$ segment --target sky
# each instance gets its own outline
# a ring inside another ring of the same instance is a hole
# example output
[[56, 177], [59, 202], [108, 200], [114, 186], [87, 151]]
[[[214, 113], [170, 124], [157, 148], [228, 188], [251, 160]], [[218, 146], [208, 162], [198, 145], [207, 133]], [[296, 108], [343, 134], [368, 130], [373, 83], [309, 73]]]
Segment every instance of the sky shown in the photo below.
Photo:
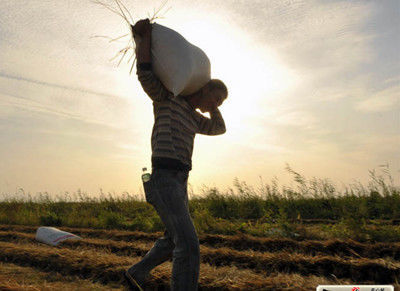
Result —
[[[211, 77], [223, 80], [229, 89], [229, 97], [220, 108], [227, 130], [225, 134], [217, 136], [196, 135], [189, 181], [189, 189], [196, 194], [206, 187], [216, 187], [222, 190], [233, 187], [235, 178], [255, 187], [277, 179], [281, 185], [293, 185], [293, 178], [286, 169], [286, 165], [308, 178], [326, 178], [339, 187], [357, 182], [367, 184], [370, 180], [370, 171], [382, 169], [382, 165], [387, 165], [396, 185], [400, 184], [400, 1], [246, 0], [211, 0], [195, 1], [169, 0], [156, 22], [175, 30], [206, 53], [211, 63]], [[103, 36], [115, 38], [130, 32], [122, 18], [92, 1], [70, 0], [0, 0], [0, 195], [14, 194], [22, 189], [27, 193], [47, 192], [53, 194], [82, 191], [95, 196], [101, 191], [115, 193], [143, 193], [140, 176], [143, 167], [151, 167], [150, 137], [154, 119], [151, 101], [143, 91], [127, 58], [118, 67], [118, 59], [111, 60], [117, 53], [128, 45], [129, 37], [112, 42]], [[162, 5], [163, 1], [123, 0], [135, 21], [150, 16]]]

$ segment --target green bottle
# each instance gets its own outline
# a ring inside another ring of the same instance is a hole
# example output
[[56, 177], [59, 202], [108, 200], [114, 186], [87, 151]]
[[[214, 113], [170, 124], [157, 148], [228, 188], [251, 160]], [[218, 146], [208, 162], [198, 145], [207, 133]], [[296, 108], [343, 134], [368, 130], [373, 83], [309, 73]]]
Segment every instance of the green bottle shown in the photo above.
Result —
[[151, 176], [149, 172], [148, 174], [147, 168], [145, 167], [143, 168], [142, 169], [143, 173], [142, 175], [142, 179], [143, 183], [145, 183], [149, 181]]

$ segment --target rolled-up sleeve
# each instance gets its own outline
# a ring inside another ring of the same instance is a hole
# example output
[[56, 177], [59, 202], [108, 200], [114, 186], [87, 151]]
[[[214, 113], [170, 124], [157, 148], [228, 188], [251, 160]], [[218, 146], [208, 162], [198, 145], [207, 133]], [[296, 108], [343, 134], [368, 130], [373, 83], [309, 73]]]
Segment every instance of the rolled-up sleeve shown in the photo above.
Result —
[[220, 135], [225, 133], [226, 131], [225, 123], [223, 118], [219, 110], [217, 108], [215, 111], [211, 112], [210, 113], [211, 118], [204, 117], [204, 116], [197, 112], [195, 113], [197, 114], [199, 119], [198, 126], [198, 133], [206, 135]]
[[143, 89], [146, 93], [153, 101], [160, 102], [169, 99], [173, 98], [173, 94], [165, 88], [165, 87], [153, 72], [151, 63], [142, 63], [137, 65], [137, 73], [138, 79]]

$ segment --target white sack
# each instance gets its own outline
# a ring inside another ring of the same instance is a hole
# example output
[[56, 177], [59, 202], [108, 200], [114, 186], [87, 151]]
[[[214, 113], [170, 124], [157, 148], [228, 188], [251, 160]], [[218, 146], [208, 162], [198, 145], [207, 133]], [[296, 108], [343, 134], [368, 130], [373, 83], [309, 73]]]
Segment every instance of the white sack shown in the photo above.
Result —
[[[199, 48], [191, 44], [181, 35], [175, 31], [159, 24], [153, 22], [152, 27], [152, 47], [151, 47], [153, 71], [167, 89], [175, 95], [189, 95], [196, 92], [201, 88], [211, 79], [210, 74], [210, 62], [206, 54]], [[140, 36], [134, 36], [136, 47], [140, 41]]]
[[80, 237], [68, 232], [62, 231], [56, 228], [52, 227], [39, 227], [36, 233], [35, 239], [39, 241], [53, 246], [54, 246], [63, 241], [69, 239], [81, 239]]

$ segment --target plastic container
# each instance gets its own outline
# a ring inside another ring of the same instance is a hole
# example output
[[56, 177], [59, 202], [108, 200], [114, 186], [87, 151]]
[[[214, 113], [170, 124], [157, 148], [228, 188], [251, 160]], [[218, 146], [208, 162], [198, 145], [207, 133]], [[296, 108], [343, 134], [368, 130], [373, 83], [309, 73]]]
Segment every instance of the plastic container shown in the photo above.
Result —
[[143, 171], [142, 178], [142, 182], [145, 183], [149, 181], [151, 177], [150, 173], [148, 172], [146, 167], [143, 167], [142, 170]]

